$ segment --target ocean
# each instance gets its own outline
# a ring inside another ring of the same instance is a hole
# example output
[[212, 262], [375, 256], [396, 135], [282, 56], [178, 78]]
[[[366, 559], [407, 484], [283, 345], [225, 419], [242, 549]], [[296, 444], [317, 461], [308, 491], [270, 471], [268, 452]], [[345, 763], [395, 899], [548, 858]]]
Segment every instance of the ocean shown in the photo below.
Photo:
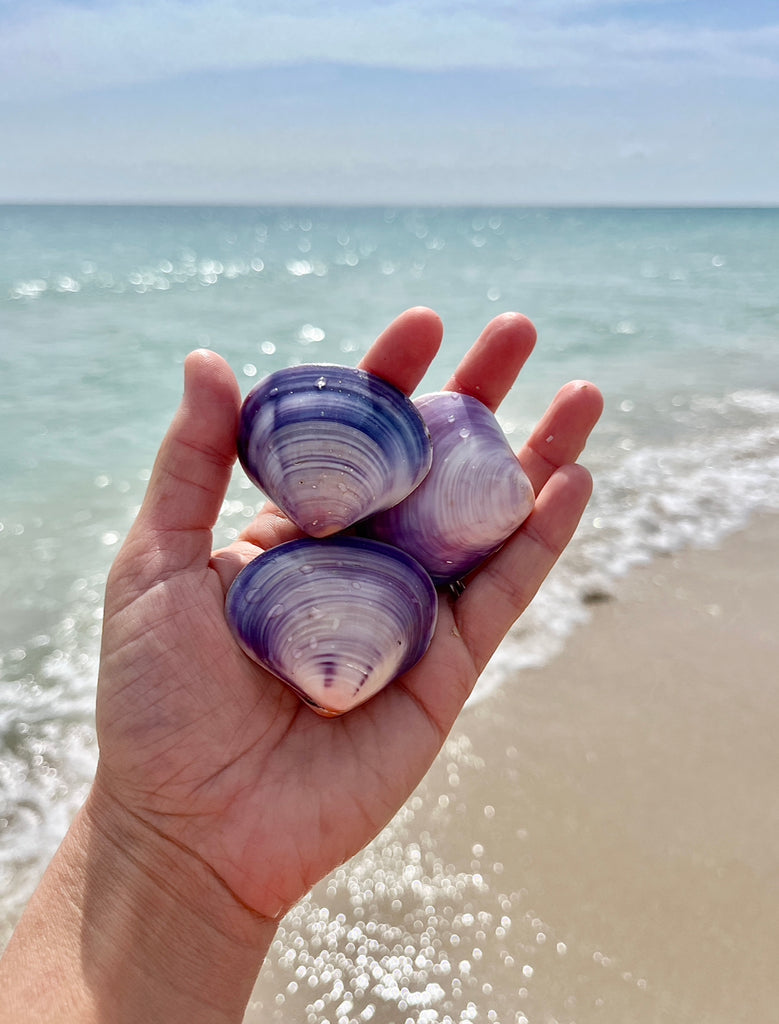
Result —
[[[182, 361], [191, 348], [209, 346], [228, 358], [245, 392], [267, 372], [298, 361], [356, 362], [382, 327], [409, 305], [428, 304], [442, 316], [446, 332], [442, 352], [419, 393], [441, 385], [487, 321], [503, 310], [519, 310], [535, 321], [539, 337], [535, 353], [499, 415], [516, 448], [561, 384], [572, 378], [590, 378], [605, 392], [606, 410], [583, 460], [595, 475], [595, 493], [574, 542], [532, 608], [495, 656], [472, 698], [484, 701], [523, 667], [543, 665], [577, 628], [586, 630], [592, 602], [609, 597], [616, 581], [633, 567], [689, 546], [713, 546], [761, 512], [779, 508], [779, 209], [484, 209], [0, 206], [0, 895], [0, 944], [5, 939], [88, 787], [96, 758], [93, 711], [103, 592], [107, 571], [142, 499], [156, 449], [182, 393]], [[257, 510], [262, 499], [237, 469], [217, 528], [217, 544], [228, 542]]]

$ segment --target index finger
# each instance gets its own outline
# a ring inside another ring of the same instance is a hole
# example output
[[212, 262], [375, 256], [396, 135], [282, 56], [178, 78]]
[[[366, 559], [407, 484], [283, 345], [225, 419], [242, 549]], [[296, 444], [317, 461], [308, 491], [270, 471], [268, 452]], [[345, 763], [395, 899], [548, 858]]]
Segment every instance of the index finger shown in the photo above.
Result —
[[376, 375], [398, 388], [409, 396], [422, 379], [439, 348], [443, 337], [443, 327], [440, 317], [432, 310], [425, 307], [414, 307], [399, 315], [380, 335], [357, 366]]

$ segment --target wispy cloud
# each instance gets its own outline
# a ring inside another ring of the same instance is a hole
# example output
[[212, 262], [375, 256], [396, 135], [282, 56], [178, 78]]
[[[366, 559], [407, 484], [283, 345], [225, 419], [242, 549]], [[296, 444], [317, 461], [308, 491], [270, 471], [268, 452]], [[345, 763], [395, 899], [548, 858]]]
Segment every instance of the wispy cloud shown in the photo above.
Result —
[[0, 4], [0, 93], [7, 99], [70, 93], [167, 79], [205, 71], [227, 72], [269, 66], [323, 62], [417, 70], [502, 69], [519, 71], [556, 84], [606, 85], [671, 78], [681, 81], [712, 75], [741, 79], [779, 79], [779, 23], [756, 25], [743, 19], [737, 27], [709, 27], [687, 21], [683, 29], [668, 17], [669, 4], [615, 0], [537, 0], [519, 5], [488, 0], [480, 3], [439, 0], [374, 2], [347, 0], [335, 9], [317, 0], [302, 0], [291, 9], [290, 4], [265, 3], [261, 9], [245, 0], [143, 0], [137, 3], [59, 0], [37, 3]]
[[779, 19], [774, 0], [745, 0], [725, 5], [696, 0], [340, 0], [338, 5], [312, 0], [118, 0], [0, 0], [0, 197], [18, 199], [352, 201], [775, 201], [779, 139], [774, 129], [779, 98]]

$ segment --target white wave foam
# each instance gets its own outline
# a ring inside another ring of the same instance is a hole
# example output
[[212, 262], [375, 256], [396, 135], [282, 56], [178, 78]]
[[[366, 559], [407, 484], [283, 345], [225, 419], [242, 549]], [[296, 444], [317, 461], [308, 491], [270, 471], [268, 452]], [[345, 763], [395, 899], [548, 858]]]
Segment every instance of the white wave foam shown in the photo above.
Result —
[[[85, 798], [94, 775], [97, 755], [94, 727], [94, 702], [98, 649], [96, 640], [89, 636], [94, 610], [91, 605], [77, 608], [63, 619], [51, 637], [43, 637], [18, 651], [18, 664], [0, 663], [3, 696], [0, 705], [0, 744], [4, 753], [0, 761], [0, 887], [6, 894], [0, 915], [0, 948], [4, 945], [13, 926], [81, 804]], [[25, 664], [25, 674], [19, 674], [19, 664]]]
[[618, 448], [613, 467], [596, 472], [593, 499], [571, 547], [512, 632], [497, 651], [479, 683], [472, 700], [482, 699], [521, 669], [543, 666], [560, 650], [570, 633], [589, 619], [588, 601], [611, 594], [615, 580], [658, 556], [693, 547], [714, 547], [727, 535], [746, 526], [760, 512], [779, 512], [779, 394], [753, 390], [735, 392], [710, 405], [726, 422], [735, 407], [760, 419], [745, 429], [721, 429], [680, 445], [648, 445], [627, 451]]

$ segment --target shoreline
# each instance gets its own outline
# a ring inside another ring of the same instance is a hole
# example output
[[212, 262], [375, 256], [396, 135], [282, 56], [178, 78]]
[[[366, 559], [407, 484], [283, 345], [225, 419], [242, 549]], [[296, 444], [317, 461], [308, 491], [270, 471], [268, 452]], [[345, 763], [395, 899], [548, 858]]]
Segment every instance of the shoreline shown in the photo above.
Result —
[[779, 560], [779, 516], [763, 515], [713, 549], [691, 549], [655, 560], [616, 582], [615, 598], [592, 606], [591, 620], [569, 637], [563, 651], [542, 668], [521, 670], [514, 681], [466, 710], [431, 771], [398, 817], [365, 852], [322, 884], [285, 920], [245, 1016], [246, 1024], [270, 1020], [348, 1021], [457, 1020], [470, 1003], [483, 1020], [631, 1021], [724, 1024], [770, 1019], [779, 996], [775, 965], [779, 952], [779, 820], [775, 740], [779, 727], [777, 604], [774, 568]]

